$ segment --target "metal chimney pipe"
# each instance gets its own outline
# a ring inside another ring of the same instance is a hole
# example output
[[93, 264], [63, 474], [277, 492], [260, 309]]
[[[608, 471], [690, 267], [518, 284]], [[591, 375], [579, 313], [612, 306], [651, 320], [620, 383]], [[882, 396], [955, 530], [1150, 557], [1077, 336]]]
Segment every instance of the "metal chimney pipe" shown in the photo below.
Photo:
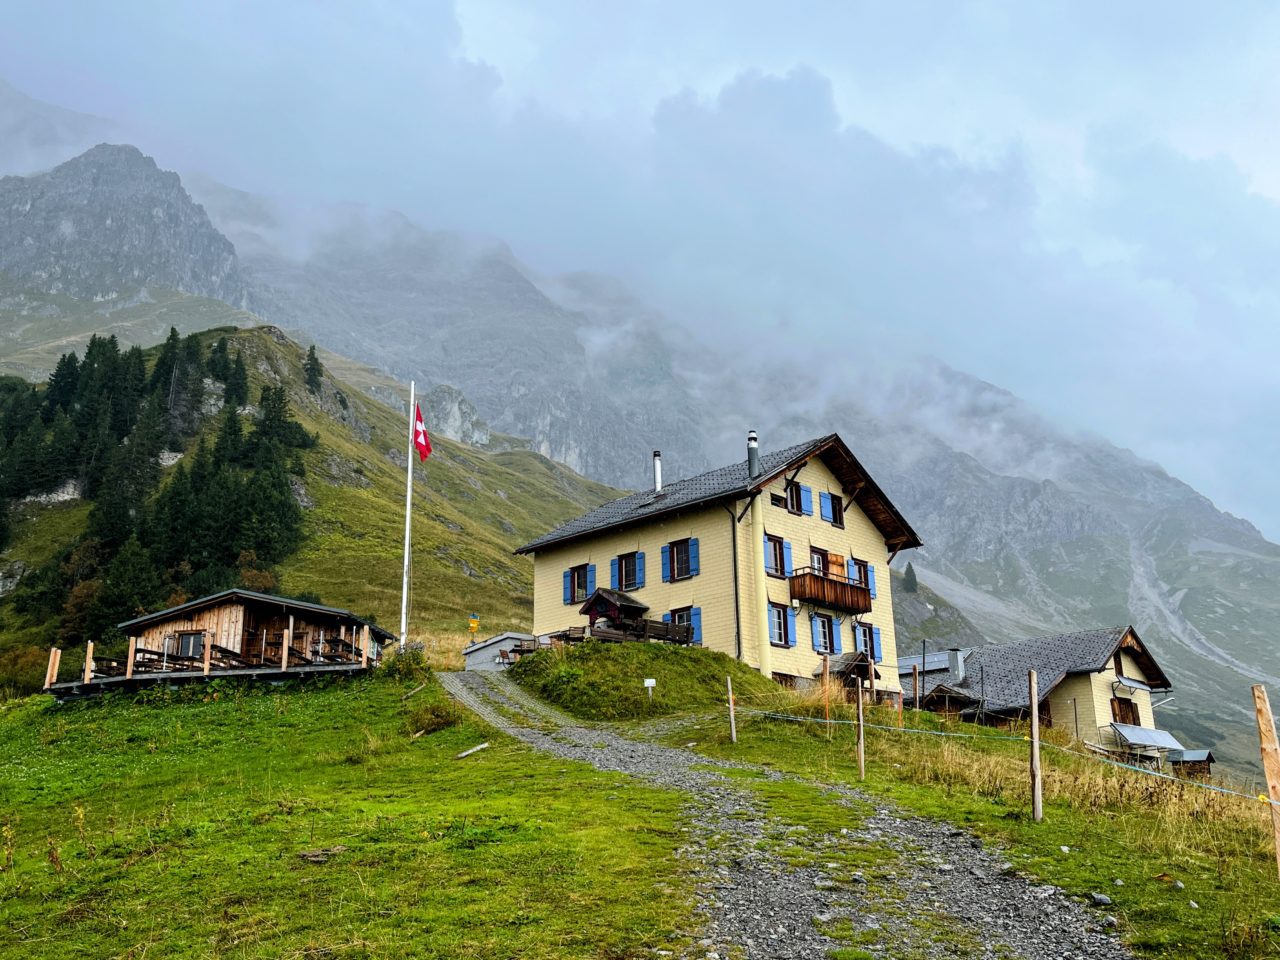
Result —
[[962, 652], [959, 648], [952, 648], [948, 650], [948, 663], [949, 671], [954, 682], [959, 683], [965, 679], [964, 660]]
[[749, 479], [754, 479], [758, 477], [761, 471], [759, 457], [757, 432], [754, 430], [749, 430], [747, 440], [747, 448], [748, 454], [747, 458]]
[[660, 492], [662, 488], [662, 463], [660, 450], [653, 450], [653, 457], [654, 492]]

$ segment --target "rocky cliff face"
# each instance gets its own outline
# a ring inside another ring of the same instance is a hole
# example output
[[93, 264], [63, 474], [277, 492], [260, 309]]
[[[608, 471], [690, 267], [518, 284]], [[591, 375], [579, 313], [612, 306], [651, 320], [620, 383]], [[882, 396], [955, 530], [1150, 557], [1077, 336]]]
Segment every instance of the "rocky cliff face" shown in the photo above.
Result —
[[234, 246], [213, 227], [203, 209], [191, 200], [176, 174], [159, 170], [155, 162], [133, 147], [102, 144], [46, 173], [28, 177], [0, 178], [0, 272], [33, 289], [85, 299], [112, 298], [124, 290], [149, 286], [166, 287], [239, 305], [246, 299]]

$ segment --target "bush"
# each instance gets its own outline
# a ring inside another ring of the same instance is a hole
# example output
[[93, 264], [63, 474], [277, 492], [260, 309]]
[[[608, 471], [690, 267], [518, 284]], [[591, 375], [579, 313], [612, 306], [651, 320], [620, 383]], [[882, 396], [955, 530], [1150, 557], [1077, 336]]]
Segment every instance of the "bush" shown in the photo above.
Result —
[[385, 657], [381, 674], [388, 679], [397, 682], [412, 681], [416, 683], [424, 682], [431, 677], [432, 672], [421, 647], [406, 649], [402, 652], [393, 653]]
[[409, 734], [430, 734], [440, 730], [459, 725], [465, 718], [464, 711], [451, 700], [432, 700], [415, 707], [410, 713], [408, 719], [408, 730]]

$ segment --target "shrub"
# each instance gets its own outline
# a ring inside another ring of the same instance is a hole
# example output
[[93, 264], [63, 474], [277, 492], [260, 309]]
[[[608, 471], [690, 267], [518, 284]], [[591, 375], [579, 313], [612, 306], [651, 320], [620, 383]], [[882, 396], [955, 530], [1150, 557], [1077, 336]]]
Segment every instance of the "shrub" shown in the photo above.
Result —
[[432, 700], [415, 707], [409, 714], [407, 725], [409, 734], [430, 734], [460, 724], [464, 719], [463, 710], [450, 700]]

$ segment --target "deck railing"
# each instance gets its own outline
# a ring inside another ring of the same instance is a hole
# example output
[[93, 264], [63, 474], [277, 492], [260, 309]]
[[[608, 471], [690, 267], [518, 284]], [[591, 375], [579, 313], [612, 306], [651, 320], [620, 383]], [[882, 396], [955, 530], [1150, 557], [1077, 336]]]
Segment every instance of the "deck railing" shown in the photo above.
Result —
[[855, 614], [862, 614], [871, 612], [871, 598], [869, 588], [847, 576], [834, 574], [812, 567], [794, 569], [788, 578], [791, 599], [829, 609]]

